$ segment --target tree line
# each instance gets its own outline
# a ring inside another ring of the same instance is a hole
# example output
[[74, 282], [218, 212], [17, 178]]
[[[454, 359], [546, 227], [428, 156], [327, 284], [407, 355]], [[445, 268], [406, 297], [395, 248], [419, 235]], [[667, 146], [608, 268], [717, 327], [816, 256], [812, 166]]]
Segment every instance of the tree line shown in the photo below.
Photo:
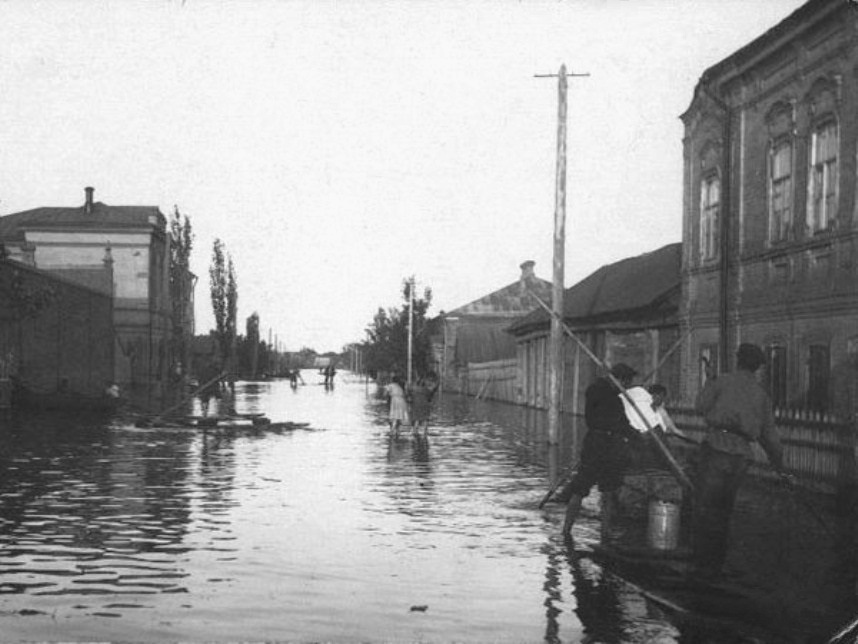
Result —
[[378, 379], [398, 375], [404, 379], [408, 378], [408, 353], [409, 319], [412, 339], [412, 362], [413, 376], [417, 378], [427, 375], [431, 369], [433, 364], [430, 339], [431, 325], [427, 315], [432, 299], [432, 290], [428, 287], [424, 288], [422, 295], [418, 295], [413, 278], [405, 278], [402, 283], [401, 294], [401, 305], [387, 308], [379, 307], [371, 322], [366, 327], [366, 338], [360, 347], [363, 358], [363, 368], [372, 377]]

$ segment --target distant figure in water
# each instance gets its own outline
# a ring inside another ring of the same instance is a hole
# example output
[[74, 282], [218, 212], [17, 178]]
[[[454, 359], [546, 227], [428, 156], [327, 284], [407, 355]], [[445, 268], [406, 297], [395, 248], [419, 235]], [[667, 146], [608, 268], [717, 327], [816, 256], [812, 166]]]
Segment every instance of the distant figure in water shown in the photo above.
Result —
[[403, 380], [398, 376], [395, 376], [392, 381], [384, 388], [389, 401], [389, 415], [390, 433], [393, 438], [399, 438], [400, 429], [403, 422], [408, 422], [408, 408]]
[[424, 439], [428, 434], [428, 425], [432, 399], [438, 387], [438, 382], [435, 382], [433, 378], [427, 377], [422, 377], [410, 388], [412, 432], [414, 437], [420, 437], [420, 429], [422, 426]]
[[221, 374], [219, 366], [213, 358], [207, 364], [200, 377], [204, 386], [200, 389], [199, 393], [202, 415], [208, 417], [212, 398], [219, 399], [221, 395], [221, 391], [220, 378]]
[[303, 379], [300, 373], [300, 370], [296, 368], [288, 371], [288, 376], [290, 381], [290, 385], [292, 389], [296, 389], [298, 385], [298, 380], [300, 379], [302, 384], [305, 384]]
[[326, 388], [333, 388], [334, 382], [334, 377], [336, 374], [336, 369], [332, 364], [324, 368], [324, 384]]

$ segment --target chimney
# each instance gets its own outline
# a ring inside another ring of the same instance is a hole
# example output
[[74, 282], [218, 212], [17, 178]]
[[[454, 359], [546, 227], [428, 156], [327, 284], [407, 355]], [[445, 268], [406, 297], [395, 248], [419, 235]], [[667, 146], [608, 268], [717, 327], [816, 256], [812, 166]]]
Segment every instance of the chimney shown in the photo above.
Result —
[[520, 264], [521, 272], [520, 281], [520, 285], [522, 293], [525, 293], [527, 289], [527, 284], [535, 278], [534, 271], [535, 261], [529, 260]]
[[86, 198], [84, 208], [84, 213], [88, 215], [93, 213], [93, 197], [94, 187], [85, 187]]

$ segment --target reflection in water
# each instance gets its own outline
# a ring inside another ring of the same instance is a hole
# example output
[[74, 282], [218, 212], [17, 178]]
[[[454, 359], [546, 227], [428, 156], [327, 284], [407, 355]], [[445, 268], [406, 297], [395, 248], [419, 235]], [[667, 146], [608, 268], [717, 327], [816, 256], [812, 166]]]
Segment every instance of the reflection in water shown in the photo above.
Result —
[[118, 420], [57, 415], [14, 417], [0, 423], [0, 608], [4, 615], [3, 641], [103, 640], [280, 640], [318, 641], [625, 642], [675, 641], [674, 617], [655, 612], [635, 589], [593, 563], [586, 548], [597, 538], [598, 524], [588, 512], [574, 528], [579, 552], [567, 552], [559, 536], [562, 507], [535, 508], [551, 481], [569, 465], [582, 433], [574, 418], [565, 418], [560, 446], [546, 445], [544, 412], [445, 394], [437, 401], [426, 441], [388, 439], [385, 404], [365, 382], [343, 374], [336, 387], [300, 386], [293, 392], [287, 380], [237, 384], [235, 406], [240, 413], [265, 413], [274, 421], [309, 422], [309, 428], [283, 433], [142, 429]]
[[42, 595], [142, 594], [156, 592], [183, 592], [183, 574], [174, 557], [185, 549], [182, 544], [189, 519], [190, 494], [184, 486], [189, 474], [187, 456], [191, 440], [188, 435], [165, 436], [142, 430], [115, 431], [98, 418], [77, 416], [71, 424], [67, 415], [47, 414], [10, 418], [3, 426], [0, 471], [2, 475], [0, 518], [2, 525], [0, 563], [0, 592]]
[[624, 633], [625, 612], [619, 597], [618, 578], [605, 574], [600, 567], [593, 565], [591, 560], [582, 558], [575, 550], [574, 544], [570, 539], [565, 542], [566, 559], [574, 581], [576, 604], [576, 613], [584, 629], [586, 636], [581, 642], [601, 642], [610, 643], [623, 641]]

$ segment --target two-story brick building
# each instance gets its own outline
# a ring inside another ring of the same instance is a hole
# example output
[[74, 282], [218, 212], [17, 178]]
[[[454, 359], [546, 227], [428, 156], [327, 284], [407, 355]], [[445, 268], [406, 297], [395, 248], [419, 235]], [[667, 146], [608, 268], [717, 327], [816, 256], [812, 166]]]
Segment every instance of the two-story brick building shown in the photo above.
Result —
[[683, 379], [686, 399], [691, 401], [703, 382], [702, 357], [732, 369], [735, 346], [745, 340], [763, 345], [769, 356], [768, 386], [776, 406], [835, 412], [835, 390], [850, 378], [849, 360], [858, 354], [858, 202], [856, 198], [856, 140], [858, 136], [858, 7], [848, 0], [811, 0], [770, 30], [704, 72], [695, 89], [691, 105], [681, 117], [684, 124], [684, 194], [681, 324], [691, 331], [690, 350], [683, 353]]
[[125, 391], [138, 399], [149, 400], [161, 397], [168, 382], [171, 321], [169, 286], [169, 237], [164, 216], [156, 206], [112, 206], [93, 200], [93, 188], [86, 188], [84, 205], [76, 207], [44, 207], [0, 217], [0, 239], [12, 259], [85, 285], [93, 267], [103, 267], [105, 260], [112, 263], [114, 338], [105, 338], [105, 342], [114, 342], [115, 378]]

